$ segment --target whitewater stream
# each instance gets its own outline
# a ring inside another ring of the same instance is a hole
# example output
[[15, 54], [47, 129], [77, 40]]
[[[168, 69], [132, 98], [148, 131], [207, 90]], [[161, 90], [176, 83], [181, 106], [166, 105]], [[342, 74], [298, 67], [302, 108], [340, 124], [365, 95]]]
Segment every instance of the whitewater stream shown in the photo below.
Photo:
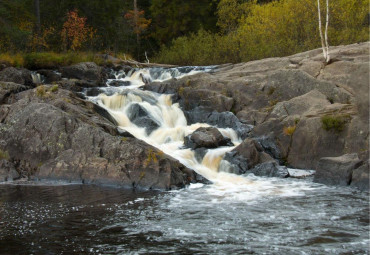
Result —
[[[311, 182], [313, 178], [301, 179], [285, 179], [256, 177], [252, 175], [242, 176], [230, 173], [228, 163], [222, 159], [223, 155], [242, 142], [234, 130], [219, 128], [220, 132], [231, 140], [234, 146], [226, 146], [208, 150], [203, 158], [196, 157], [193, 151], [184, 147], [184, 137], [194, 132], [197, 128], [210, 126], [204, 123], [188, 125], [184, 114], [178, 104], [172, 102], [171, 95], [162, 95], [139, 89], [145, 82], [160, 81], [211, 70], [215, 67], [184, 67], [169, 69], [154, 68], [133, 70], [128, 73], [122, 71], [115, 73], [115, 79], [107, 80], [108, 87], [100, 88], [100, 95], [89, 96], [90, 100], [105, 108], [115, 119], [121, 128], [177, 159], [185, 165], [210, 180], [212, 184], [193, 184], [182, 190], [165, 192], [147, 191], [128, 191], [117, 188], [57, 183], [45, 183], [41, 185], [0, 185], [0, 254], [369, 254], [369, 194], [344, 187], [329, 187]], [[133, 111], [148, 113], [153, 129], [133, 123]]]

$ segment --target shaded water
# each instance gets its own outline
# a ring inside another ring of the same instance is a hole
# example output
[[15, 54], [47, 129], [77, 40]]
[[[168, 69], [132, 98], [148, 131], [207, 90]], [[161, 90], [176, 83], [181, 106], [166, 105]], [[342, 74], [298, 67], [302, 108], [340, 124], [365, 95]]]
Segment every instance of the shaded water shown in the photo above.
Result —
[[[266, 192], [236, 191], [231, 186], [227, 189], [213, 185], [194, 185], [187, 189], [173, 192], [158, 193], [154, 192], [134, 192], [115, 188], [79, 185], [49, 186], [24, 186], [0, 185], [0, 254], [369, 254], [369, 220], [368, 195], [344, 188], [330, 188], [303, 180], [258, 179], [266, 183]], [[268, 192], [272, 187], [274, 192]]]

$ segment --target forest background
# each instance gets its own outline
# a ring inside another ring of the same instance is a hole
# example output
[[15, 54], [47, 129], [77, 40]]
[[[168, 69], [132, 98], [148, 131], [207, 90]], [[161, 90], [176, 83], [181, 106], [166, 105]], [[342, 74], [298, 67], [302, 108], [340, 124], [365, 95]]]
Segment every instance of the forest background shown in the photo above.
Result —
[[[205, 65], [244, 62], [269, 57], [280, 57], [320, 47], [321, 45], [318, 27], [318, 19], [317, 0], [169, 0], [0, 0], [0, 62], [6, 62], [11, 65], [28, 67], [69, 64], [83, 60], [94, 61], [97, 52], [110, 54], [122, 58], [132, 58], [142, 61], [148, 58], [153, 62], [182, 65]], [[369, 41], [369, 0], [331, 0], [329, 6], [330, 16], [328, 33], [330, 46]], [[325, 3], [321, 0], [322, 13], [325, 13]]]

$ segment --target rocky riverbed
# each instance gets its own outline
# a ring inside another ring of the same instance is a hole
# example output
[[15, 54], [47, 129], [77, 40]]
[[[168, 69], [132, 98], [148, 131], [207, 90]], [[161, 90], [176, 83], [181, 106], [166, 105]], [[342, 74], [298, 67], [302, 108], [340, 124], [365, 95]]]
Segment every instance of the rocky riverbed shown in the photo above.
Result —
[[[283, 165], [293, 168], [316, 170], [315, 181], [327, 184], [352, 186], [365, 190], [369, 190], [369, 43], [351, 45], [331, 48], [332, 62], [324, 65], [321, 49], [315, 50], [283, 58], [275, 58], [237, 64], [214, 67], [211, 72], [203, 72], [162, 82], [154, 82], [142, 76], [145, 83], [144, 90], [173, 95], [172, 102], [178, 102], [184, 111], [188, 124], [204, 122], [219, 128], [232, 128], [244, 141], [224, 157], [231, 172], [238, 174], [253, 173], [257, 175], [288, 177], [289, 171], [282, 169]], [[0, 181], [49, 179], [83, 183], [112, 184], [127, 187], [151, 189], [173, 189], [185, 186], [192, 182], [205, 181], [202, 177], [172, 157], [118, 128], [116, 120], [103, 108], [85, 99], [87, 87], [91, 94], [94, 89], [100, 94], [99, 87], [105, 87], [108, 79], [114, 78], [111, 68], [100, 67], [93, 63], [81, 63], [76, 65], [53, 70], [32, 70], [43, 75], [45, 85], [40, 85], [36, 75], [28, 70], [9, 67], [0, 71]], [[209, 146], [217, 147], [230, 143], [213, 130], [198, 130], [199, 135], [194, 134], [188, 138], [188, 146], [202, 154], [201, 150]], [[131, 67], [115, 66], [116, 70], [130, 71]]]

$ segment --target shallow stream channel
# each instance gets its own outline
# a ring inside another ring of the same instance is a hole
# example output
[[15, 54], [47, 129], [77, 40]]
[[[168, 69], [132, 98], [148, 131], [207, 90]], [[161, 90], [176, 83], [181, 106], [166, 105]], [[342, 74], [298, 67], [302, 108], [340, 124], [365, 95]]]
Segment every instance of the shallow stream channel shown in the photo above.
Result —
[[[164, 192], [152, 191], [134, 191], [113, 187], [59, 183], [50, 183], [19, 185], [6, 184], [0, 185], [0, 254], [369, 254], [369, 194], [345, 187], [330, 187], [312, 182], [312, 176], [304, 179], [259, 177], [252, 175], [239, 175], [233, 174], [227, 161], [222, 157], [242, 142], [238, 133], [229, 128], [219, 128], [220, 133], [230, 141], [228, 145], [205, 151], [201, 157], [192, 150], [184, 146], [184, 138], [200, 127], [210, 127], [204, 123], [187, 124], [186, 118], [178, 103], [173, 103], [170, 95], [163, 95], [139, 89], [147, 81], [162, 81], [211, 70], [215, 67], [184, 67], [170, 69], [141, 69], [115, 73], [115, 79], [107, 80], [108, 87], [100, 88], [98, 93], [85, 92], [89, 99], [107, 110], [122, 129], [177, 159], [183, 164], [209, 180], [213, 184], [192, 184], [184, 189]], [[134, 118], [143, 116], [144, 111], [150, 118]]]

